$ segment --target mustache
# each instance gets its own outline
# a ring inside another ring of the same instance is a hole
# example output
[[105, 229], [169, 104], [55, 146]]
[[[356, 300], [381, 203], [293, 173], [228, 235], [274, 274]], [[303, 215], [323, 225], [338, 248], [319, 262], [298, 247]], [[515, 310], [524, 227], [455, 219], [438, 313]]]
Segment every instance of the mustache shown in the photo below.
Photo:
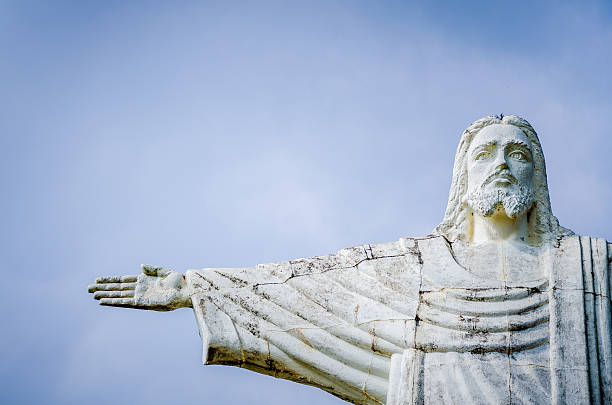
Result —
[[484, 186], [488, 184], [496, 179], [500, 177], [507, 179], [512, 183], [516, 185], [518, 185], [518, 181], [516, 179], [508, 170], [504, 169], [496, 171], [495, 172], [488, 176], [482, 184]]

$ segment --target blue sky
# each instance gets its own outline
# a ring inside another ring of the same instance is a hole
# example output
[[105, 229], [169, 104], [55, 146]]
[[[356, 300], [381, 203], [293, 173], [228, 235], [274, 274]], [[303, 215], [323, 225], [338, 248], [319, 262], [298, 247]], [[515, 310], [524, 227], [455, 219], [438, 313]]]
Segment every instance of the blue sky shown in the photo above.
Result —
[[487, 114], [518, 114], [529, 120], [539, 133], [547, 161], [552, 208], [562, 224], [582, 234], [612, 239], [611, 199], [612, 11], [611, 2], [439, 2], [350, 1], [292, 2], [71, 2], [1, 1], [0, 6], [0, 143], [4, 155], [0, 163], [2, 229], [3, 331], [0, 335], [0, 402], [66, 404], [144, 403], [279, 404], [342, 403], [325, 392], [230, 367], [202, 367], [200, 342], [191, 310], [161, 313], [103, 308], [94, 303], [85, 288], [97, 275], [138, 273], [140, 263], [153, 263], [183, 271], [189, 268], [245, 266], [333, 252], [345, 247], [427, 234], [440, 222], [447, 199], [454, 153], [460, 133], [470, 122]]

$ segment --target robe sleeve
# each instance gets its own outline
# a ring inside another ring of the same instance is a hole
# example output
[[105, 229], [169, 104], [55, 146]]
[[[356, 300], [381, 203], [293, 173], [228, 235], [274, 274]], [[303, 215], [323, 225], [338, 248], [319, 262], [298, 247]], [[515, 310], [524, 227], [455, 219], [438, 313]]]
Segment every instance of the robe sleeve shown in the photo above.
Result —
[[612, 404], [612, 326], [610, 292], [611, 279], [610, 264], [610, 244], [604, 239], [582, 236], [580, 239], [582, 251], [582, 260], [584, 287], [585, 319], [587, 351], [588, 357], [590, 399], [593, 404]]
[[367, 245], [343, 250], [331, 255], [236, 269], [205, 269], [187, 272], [187, 281], [198, 293], [192, 296], [192, 302], [203, 345], [203, 363], [232, 365], [318, 387], [352, 403], [361, 404], [383, 404], [386, 398], [391, 355], [402, 352], [412, 338], [420, 277], [420, 257], [414, 248], [414, 240], [404, 238], [398, 242], [378, 245]]
[[594, 276], [595, 292], [597, 308], [597, 321], [599, 349], [598, 351], [602, 399], [602, 403], [612, 403], [612, 301], [612, 244], [603, 239], [593, 239], [594, 250], [593, 259], [595, 272]]

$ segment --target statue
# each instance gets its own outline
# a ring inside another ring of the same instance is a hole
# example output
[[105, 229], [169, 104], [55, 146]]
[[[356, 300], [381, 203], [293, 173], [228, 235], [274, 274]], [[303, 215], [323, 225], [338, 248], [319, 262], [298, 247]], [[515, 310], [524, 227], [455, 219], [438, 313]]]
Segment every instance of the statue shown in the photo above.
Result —
[[551, 212], [543, 152], [535, 131], [528, 122], [517, 116], [488, 116], [474, 122], [463, 132], [456, 154], [448, 205], [442, 223], [427, 237], [403, 238], [395, 242], [344, 249], [335, 254], [245, 268], [188, 270], [184, 275], [164, 268], [144, 265], [140, 276], [100, 277], [89, 288], [101, 305], [165, 311], [192, 306], [203, 344], [203, 363], [232, 365], [318, 387], [354, 404], [592, 404], [612, 404], [612, 361], [610, 284], [612, 245], [601, 239], [579, 236], [560, 226]]

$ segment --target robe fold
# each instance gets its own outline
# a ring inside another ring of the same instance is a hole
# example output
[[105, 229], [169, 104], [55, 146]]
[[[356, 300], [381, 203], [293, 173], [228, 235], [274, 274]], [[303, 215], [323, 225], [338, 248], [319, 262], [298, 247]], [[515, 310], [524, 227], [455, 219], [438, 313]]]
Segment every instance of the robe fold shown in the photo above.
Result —
[[189, 270], [186, 275], [190, 287], [196, 290], [192, 303], [202, 342], [204, 363], [232, 365], [318, 387], [352, 403], [360, 404], [475, 403], [530, 403], [529, 398], [548, 398], [551, 404], [611, 404], [612, 358], [610, 336], [610, 245], [604, 240], [585, 237], [567, 237], [547, 252], [548, 277], [528, 285], [510, 287], [475, 279], [456, 262], [450, 246], [443, 237], [432, 236], [423, 238], [407, 238], [391, 243], [355, 247], [330, 255], [245, 268]]

